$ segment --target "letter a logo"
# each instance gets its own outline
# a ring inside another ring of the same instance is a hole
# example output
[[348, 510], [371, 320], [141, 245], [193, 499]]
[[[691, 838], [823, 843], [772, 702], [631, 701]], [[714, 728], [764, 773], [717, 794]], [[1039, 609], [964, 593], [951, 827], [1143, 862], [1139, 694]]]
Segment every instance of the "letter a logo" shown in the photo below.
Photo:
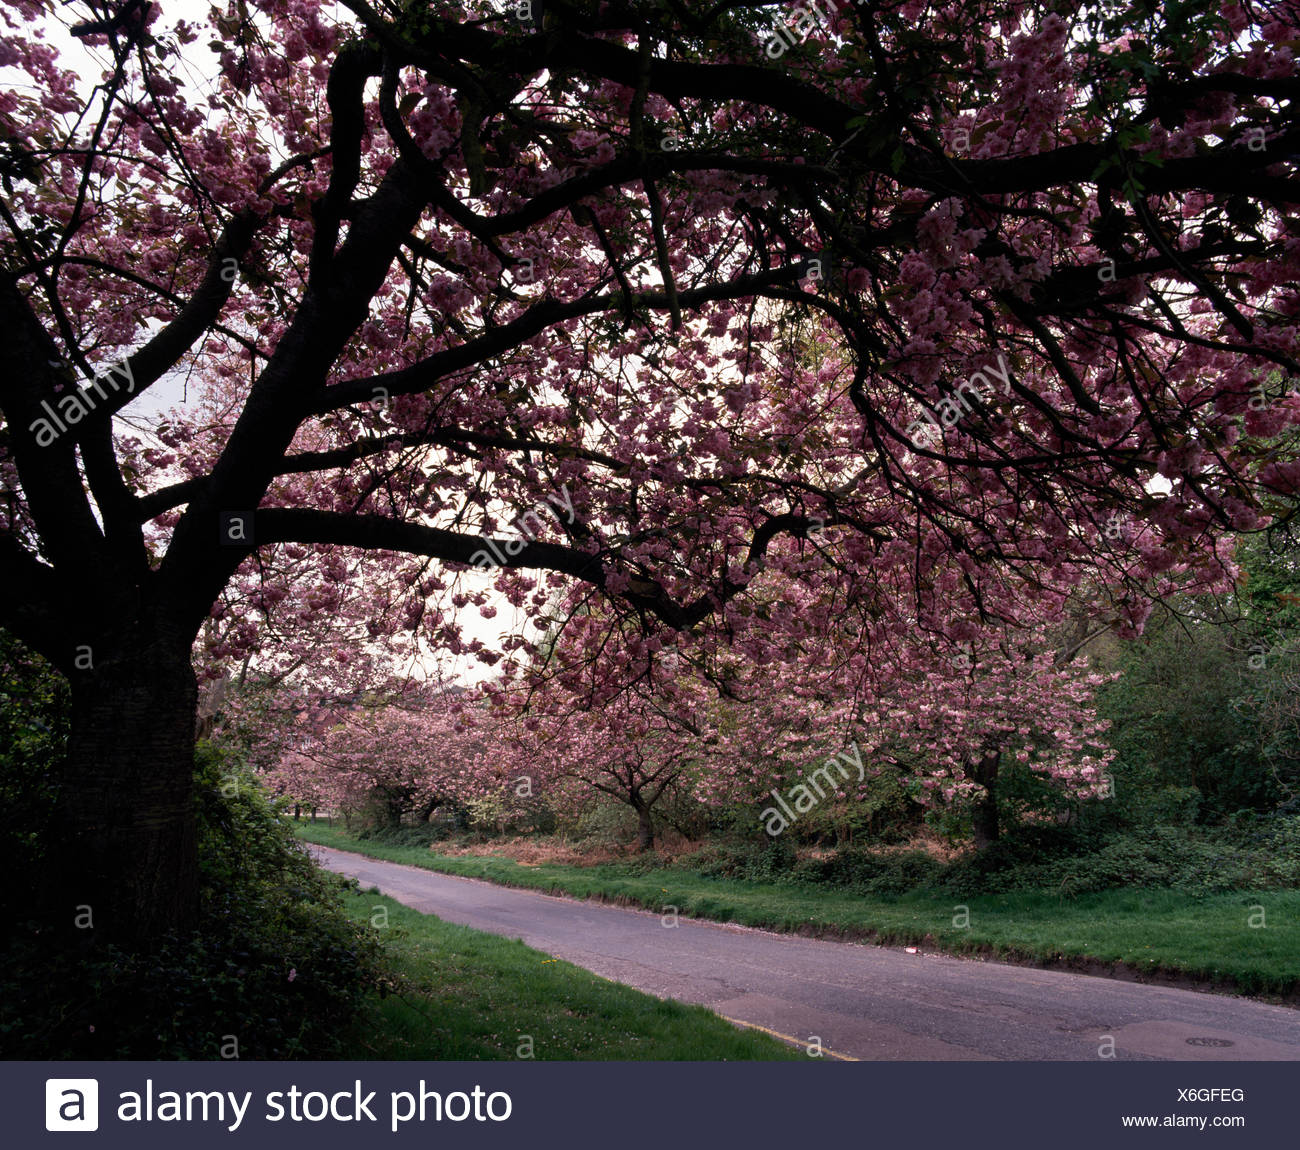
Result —
[[46, 1130], [53, 1132], [93, 1132], [98, 1130], [98, 1081], [94, 1079], [47, 1079], [46, 1084]]

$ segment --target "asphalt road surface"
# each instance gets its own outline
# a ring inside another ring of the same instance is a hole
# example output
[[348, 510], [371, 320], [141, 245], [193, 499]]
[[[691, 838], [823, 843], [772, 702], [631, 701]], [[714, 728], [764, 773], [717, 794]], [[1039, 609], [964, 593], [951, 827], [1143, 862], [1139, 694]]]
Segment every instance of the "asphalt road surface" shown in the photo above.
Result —
[[865, 1060], [1055, 1060], [1300, 1061], [1300, 1011], [1221, 995], [867, 945], [809, 939], [731, 925], [683, 919], [668, 927], [669, 916], [544, 895], [312, 846], [321, 864], [441, 919], [514, 938], [544, 952], [646, 992], [706, 1006], [725, 1017], [806, 1042], [817, 1036], [828, 1056]]

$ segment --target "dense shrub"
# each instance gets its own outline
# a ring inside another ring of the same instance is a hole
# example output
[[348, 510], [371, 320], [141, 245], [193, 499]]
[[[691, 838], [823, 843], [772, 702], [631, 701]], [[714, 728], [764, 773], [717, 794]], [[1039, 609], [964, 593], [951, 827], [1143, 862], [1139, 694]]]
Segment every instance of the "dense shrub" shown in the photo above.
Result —
[[452, 833], [452, 826], [436, 823], [422, 823], [417, 825], [385, 826], [363, 827], [356, 832], [356, 838], [392, 846], [426, 848], [437, 842], [445, 841]]
[[1231, 828], [1215, 829], [1152, 826], [1114, 832], [1097, 838], [1083, 828], [1067, 827], [1011, 836], [982, 852], [950, 864], [936, 886], [948, 892], [966, 896], [1017, 890], [1047, 890], [1070, 895], [1124, 887], [1174, 889], [1196, 894], [1300, 885], [1300, 831], [1285, 820], [1268, 841], [1244, 842]]
[[705, 876], [767, 882], [797, 882], [800, 876], [796, 869], [796, 854], [792, 843], [783, 836], [769, 838], [765, 836], [762, 841], [720, 842], [711, 843], [688, 855], [681, 856], [676, 864]]
[[677, 865], [705, 877], [732, 878], [738, 877], [744, 866], [743, 858], [747, 857], [742, 850], [731, 844], [719, 841], [713, 841], [688, 854], [680, 855], [677, 860]]
[[847, 848], [824, 860], [805, 860], [797, 869], [806, 880], [846, 887], [868, 894], [896, 894], [927, 886], [943, 871], [943, 864], [924, 851], [910, 851], [894, 853], [875, 853], [860, 848]]
[[1300, 814], [1292, 814], [1270, 820], [1261, 834], [1259, 848], [1261, 856], [1259, 866], [1263, 881], [1259, 885], [1295, 886], [1300, 888]]
[[37, 875], [44, 867], [44, 844], [56, 804], [70, 724], [70, 704], [67, 683], [47, 661], [0, 629], [0, 869], [7, 881], [0, 885], [0, 916], [8, 923], [24, 916], [24, 904], [31, 898], [32, 886], [24, 877]]
[[340, 881], [318, 871], [247, 769], [204, 745], [196, 762], [201, 882], [200, 921], [192, 935], [162, 938], [147, 954], [132, 954], [88, 939], [84, 950], [51, 952], [37, 923], [22, 924], [5, 957], [0, 984], [0, 1053], [9, 1058], [178, 1059], [330, 1057], [340, 1052], [338, 1037], [368, 989], [379, 984], [376, 942], [342, 913], [337, 895]]
[[782, 837], [767, 844], [714, 842], [678, 859], [678, 865], [704, 876], [826, 886], [873, 896], [884, 896], [920, 890], [966, 897], [1020, 890], [1044, 890], [1068, 896], [1122, 887], [1179, 890], [1195, 895], [1237, 890], [1257, 890], [1300, 885], [1300, 816], [1267, 818], [1219, 828], [1179, 826], [1127, 828], [1107, 810], [1090, 820], [1021, 826], [984, 850], [945, 864], [924, 851], [881, 851], [861, 846], [847, 847], [825, 858], [792, 859], [793, 847]]
[[1142, 637], [1126, 645], [1119, 663], [1123, 675], [1099, 693], [1100, 712], [1113, 723], [1111, 741], [1118, 754], [1117, 768], [1131, 777], [1117, 779], [1119, 790], [1139, 807], [1178, 795], [1184, 800], [1177, 812], [1135, 811], [1143, 822], [1193, 818], [1203, 824], [1215, 824], [1243, 809], [1267, 814], [1284, 801], [1300, 777], [1300, 748], [1294, 735], [1296, 701], [1293, 687], [1300, 660], [1289, 633], [1275, 634], [1245, 596], [1234, 607], [1247, 613], [1240, 620], [1229, 615], [1185, 618], [1158, 607]]
[[556, 825], [556, 815], [547, 804], [535, 798], [521, 797], [507, 790], [467, 800], [463, 805], [464, 822], [471, 830], [486, 834], [513, 834], [546, 833], [553, 831]]
[[743, 877], [755, 881], [772, 882], [789, 881], [796, 859], [794, 844], [785, 836], [776, 836], [759, 845], [747, 848]]

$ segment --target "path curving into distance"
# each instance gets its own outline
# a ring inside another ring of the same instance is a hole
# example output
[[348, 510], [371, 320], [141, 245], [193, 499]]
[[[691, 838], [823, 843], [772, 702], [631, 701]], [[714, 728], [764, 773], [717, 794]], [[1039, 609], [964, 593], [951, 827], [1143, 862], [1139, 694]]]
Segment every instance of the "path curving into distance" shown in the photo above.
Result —
[[1104, 1047], [1117, 1060], [1234, 1061], [1300, 1061], [1300, 1011], [1244, 999], [1110, 979], [868, 945], [812, 939], [687, 918], [668, 928], [659, 914], [546, 895], [314, 846], [310, 850], [323, 867], [354, 878], [413, 908], [451, 922], [525, 941], [529, 946], [645, 992], [705, 1006], [730, 1019], [805, 1041], [816, 1035], [829, 1055], [865, 1060], [918, 1061], [982, 1060], [1093, 1061]]

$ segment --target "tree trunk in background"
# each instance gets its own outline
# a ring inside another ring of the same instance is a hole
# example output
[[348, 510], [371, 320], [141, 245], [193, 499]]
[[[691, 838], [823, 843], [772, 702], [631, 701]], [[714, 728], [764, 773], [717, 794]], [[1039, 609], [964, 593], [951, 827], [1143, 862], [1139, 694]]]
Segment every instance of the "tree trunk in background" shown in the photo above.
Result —
[[973, 838], [977, 849], [981, 850], [998, 839], [1000, 832], [997, 792], [997, 782], [1001, 751], [983, 753], [978, 763], [969, 760], [966, 765], [966, 776], [985, 787], [985, 795], [976, 803], [972, 817]]
[[380, 789], [376, 791], [373, 797], [373, 804], [377, 824], [385, 829], [395, 829], [400, 827], [404, 808], [403, 800]]
[[654, 829], [650, 808], [638, 794], [634, 796], [632, 804], [637, 813], [638, 818], [637, 841], [637, 852], [643, 852], [654, 848]]

